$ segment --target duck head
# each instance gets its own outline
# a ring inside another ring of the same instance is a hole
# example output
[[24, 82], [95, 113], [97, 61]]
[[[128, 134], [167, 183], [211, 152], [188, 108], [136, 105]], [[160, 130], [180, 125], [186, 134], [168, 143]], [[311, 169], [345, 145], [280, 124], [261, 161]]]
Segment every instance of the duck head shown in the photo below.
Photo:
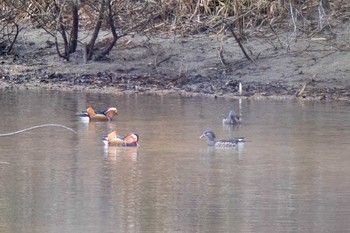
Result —
[[118, 113], [117, 108], [113, 107], [108, 108], [105, 112], [105, 114], [110, 121], [114, 116], [118, 115]]
[[206, 137], [208, 140], [213, 141], [214, 141], [216, 137], [213, 131], [207, 130], [208, 131], [204, 131], [200, 137], [201, 138]]
[[139, 135], [134, 133], [131, 133], [127, 135], [123, 140], [126, 146], [137, 146], [139, 141]]

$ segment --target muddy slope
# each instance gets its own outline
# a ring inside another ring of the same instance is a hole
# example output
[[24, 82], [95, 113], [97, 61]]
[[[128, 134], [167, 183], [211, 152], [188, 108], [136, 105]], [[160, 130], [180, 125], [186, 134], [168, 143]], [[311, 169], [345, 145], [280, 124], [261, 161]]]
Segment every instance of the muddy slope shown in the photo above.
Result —
[[[188, 37], [175, 37], [171, 35], [166, 35], [150, 38], [140, 36], [126, 37], [121, 40], [106, 60], [97, 62], [93, 61], [83, 64], [83, 50], [80, 46], [77, 52], [71, 56], [70, 63], [59, 59], [56, 53], [52, 38], [44, 32], [39, 30], [22, 31], [15, 48], [14, 54], [0, 57], [0, 88], [44, 88], [66, 90], [77, 90], [121, 93], [126, 92], [149, 93], [180, 93], [189, 95], [198, 94], [206, 94], [216, 96], [236, 97], [241, 96], [252, 98], [288, 98], [342, 100], [350, 100], [350, 63], [349, 24], [341, 24], [330, 33], [310, 38], [299, 37], [298, 40], [291, 40], [291, 33], [286, 33], [282, 36], [277, 37], [267, 32], [253, 37], [243, 44], [250, 57], [255, 61], [248, 61], [231, 35], [196, 35]], [[243, 85], [240, 93], [239, 83]]]

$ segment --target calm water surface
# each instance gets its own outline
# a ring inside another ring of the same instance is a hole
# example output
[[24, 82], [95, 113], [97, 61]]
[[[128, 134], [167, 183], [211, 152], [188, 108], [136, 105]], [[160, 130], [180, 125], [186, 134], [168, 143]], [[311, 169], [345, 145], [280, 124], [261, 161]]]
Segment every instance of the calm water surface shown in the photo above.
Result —
[[[183, 98], [174, 96], [130, 95], [117, 96], [109, 95], [36, 91], [2, 91], [0, 93], [0, 133], [12, 132], [32, 126], [50, 123], [65, 125], [76, 130], [77, 134], [62, 128], [41, 128], [6, 137], [0, 137], [0, 232], [165, 232], [347, 232], [350, 228], [350, 142], [349, 103], [343, 102], [324, 103], [288, 101], [243, 101], [223, 99], [212, 99], [199, 97]], [[141, 135], [140, 148], [105, 148], [100, 138], [115, 129], [121, 134], [136, 132]], [[90, 105], [100, 110], [108, 106], [117, 106], [120, 115], [113, 122], [89, 123], [83, 122], [75, 115]], [[248, 141], [243, 147], [220, 149], [207, 148], [205, 139], [198, 138], [205, 129], [213, 129], [219, 138], [246, 137]], [[233, 108], [242, 115], [243, 125], [233, 128], [221, 125], [222, 117]]]

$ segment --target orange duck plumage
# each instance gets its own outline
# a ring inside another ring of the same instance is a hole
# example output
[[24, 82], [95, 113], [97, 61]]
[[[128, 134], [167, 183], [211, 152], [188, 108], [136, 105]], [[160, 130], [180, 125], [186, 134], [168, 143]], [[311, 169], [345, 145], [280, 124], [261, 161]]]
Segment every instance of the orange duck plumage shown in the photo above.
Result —
[[118, 115], [118, 113], [117, 108], [113, 107], [111, 107], [103, 111], [99, 112], [95, 112], [95, 110], [91, 107], [90, 107], [86, 110], [87, 114], [88, 118], [89, 116], [90, 121], [110, 121], [112, 120], [114, 116]]
[[139, 135], [134, 133], [130, 133], [126, 136], [125, 137], [117, 135], [117, 131], [114, 131], [112, 132], [106, 136], [102, 137], [102, 141], [106, 144], [104, 145], [117, 146], [138, 146], [139, 139]]

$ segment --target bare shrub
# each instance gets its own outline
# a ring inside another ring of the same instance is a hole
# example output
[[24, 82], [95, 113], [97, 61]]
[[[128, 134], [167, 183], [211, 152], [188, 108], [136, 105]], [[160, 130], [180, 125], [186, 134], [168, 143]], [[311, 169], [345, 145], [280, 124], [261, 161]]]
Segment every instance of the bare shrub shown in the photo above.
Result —
[[[160, 31], [170, 31], [183, 34], [209, 32], [219, 33], [225, 30], [227, 23], [233, 25], [239, 39], [245, 38], [246, 29], [258, 30], [266, 26], [267, 30], [271, 28], [282, 27], [286, 30], [292, 32], [291, 38], [297, 37], [299, 32], [312, 35], [332, 28], [332, 19], [345, 14], [349, 4], [347, 0], [312, 0], [306, 1], [294, 0], [174, 0], [45, 0], [4, 0], [0, 3], [1, 11], [0, 15], [1, 33], [0, 43], [4, 43], [6, 37], [8, 45], [15, 38], [17, 25], [28, 25], [42, 28], [55, 38], [57, 51], [60, 57], [69, 60], [70, 54], [75, 52], [79, 43], [86, 46], [86, 59], [100, 59], [107, 55], [117, 42], [119, 38], [129, 33], [136, 33], [151, 34]], [[79, 38], [79, 32], [81, 28], [92, 31], [91, 37], [85, 45]], [[103, 41], [98, 41], [99, 32], [103, 29], [111, 31], [111, 37]], [[12, 35], [12, 40], [8, 41], [7, 35]], [[4, 33], [12, 27], [9, 34]]]
[[9, 6], [10, 2], [12, 1], [7, 2], [5, 1], [1, 3], [0, 4], [0, 54], [2, 55], [6, 55], [10, 53], [17, 38], [19, 31], [19, 27], [14, 16], [16, 12], [14, 8]]

